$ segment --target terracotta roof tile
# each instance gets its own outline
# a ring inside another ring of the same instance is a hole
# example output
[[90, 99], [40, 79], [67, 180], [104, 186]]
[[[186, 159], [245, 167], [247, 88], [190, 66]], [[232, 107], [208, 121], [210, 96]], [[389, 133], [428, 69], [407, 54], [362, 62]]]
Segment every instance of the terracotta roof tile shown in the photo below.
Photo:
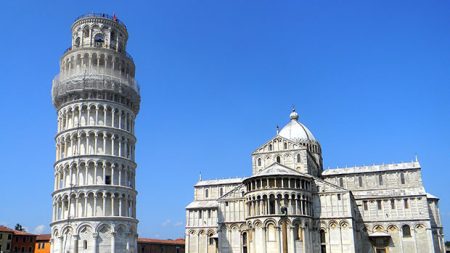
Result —
[[171, 240], [164, 240], [148, 238], [138, 238], [138, 243], [147, 243], [158, 244], [175, 245], [180, 245], [180, 246], [185, 244], [185, 240], [180, 238], [179, 239]]
[[9, 232], [14, 233], [14, 230], [2, 225], [0, 225], [0, 232]]
[[29, 233], [25, 231], [20, 231], [8, 228], [8, 227], [1, 225], [0, 226], [0, 232], [9, 232], [14, 234], [15, 235], [23, 235], [34, 236], [34, 234]]
[[20, 231], [14, 230], [14, 235], [19, 235], [19, 236], [23, 235], [30, 236], [37, 236], [34, 234], [32, 234], [25, 231]]
[[51, 235], [49, 234], [39, 234], [38, 236], [37, 234], [36, 241], [50, 241]]

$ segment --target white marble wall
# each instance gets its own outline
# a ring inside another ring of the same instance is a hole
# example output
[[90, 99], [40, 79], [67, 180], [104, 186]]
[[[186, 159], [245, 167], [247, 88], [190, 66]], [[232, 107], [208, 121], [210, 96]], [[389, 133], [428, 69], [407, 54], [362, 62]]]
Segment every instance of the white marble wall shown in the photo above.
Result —
[[135, 119], [139, 110], [140, 94], [134, 78], [134, 64], [132, 58], [124, 51], [128, 35], [125, 26], [112, 17], [91, 14], [77, 20], [72, 27], [72, 47], [65, 52], [60, 61], [60, 73], [54, 80], [52, 90], [52, 99], [57, 111], [56, 160], [54, 167], [54, 191], [52, 195], [53, 204], [51, 228], [52, 232], [51, 253], [95, 253], [136, 252], [137, 229], [136, 208], [135, 171], [137, 166], [135, 162], [135, 149], [136, 139], [134, 135]]

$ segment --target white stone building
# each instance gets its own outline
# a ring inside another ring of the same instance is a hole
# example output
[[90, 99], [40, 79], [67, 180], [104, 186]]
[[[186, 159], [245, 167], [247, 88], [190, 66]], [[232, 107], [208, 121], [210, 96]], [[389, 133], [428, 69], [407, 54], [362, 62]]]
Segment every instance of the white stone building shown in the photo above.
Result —
[[116, 18], [103, 14], [89, 14], [78, 18], [72, 26], [72, 45], [60, 59], [60, 74], [53, 79], [52, 94], [53, 103], [57, 111], [58, 122], [56, 139], [56, 161], [54, 165], [54, 174], [53, 211], [51, 227], [51, 253], [85, 253], [136, 252], [137, 230], [135, 176], [135, 150], [134, 121], [139, 110], [140, 100], [139, 89], [135, 80], [135, 66], [131, 57], [126, 52], [126, 45], [128, 37], [126, 26]]
[[326, 253], [413, 253], [444, 252], [443, 229], [441, 224], [437, 198], [425, 191], [422, 181], [420, 165], [418, 161], [407, 163], [367, 166], [338, 169], [323, 170], [320, 144], [306, 127], [298, 121], [298, 115], [294, 110], [290, 116], [290, 122], [279, 131], [273, 138], [256, 149], [252, 155], [252, 176], [247, 178], [212, 180], [200, 180], [194, 187], [194, 201], [186, 207], [186, 253], [309, 253], [313, 252]]

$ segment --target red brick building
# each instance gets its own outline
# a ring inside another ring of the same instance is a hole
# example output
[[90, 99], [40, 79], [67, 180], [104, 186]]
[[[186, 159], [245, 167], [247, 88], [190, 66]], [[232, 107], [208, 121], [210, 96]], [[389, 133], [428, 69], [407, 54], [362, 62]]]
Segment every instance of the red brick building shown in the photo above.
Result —
[[34, 253], [34, 249], [36, 237], [36, 235], [22, 231], [15, 230], [4, 226], [0, 226], [0, 252], [7, 253]]
[[19, 231], [15, 230], [14, 233], [11, 246], [11, 253], [34, 253], [34, 249], [36, 237], [36, 235], [23, 231]]
[[162, 240], [146, 238], [138, 238], [138, 253], [184, 253], [185, 251], [185, 243], [184, 239], [168, 240]]

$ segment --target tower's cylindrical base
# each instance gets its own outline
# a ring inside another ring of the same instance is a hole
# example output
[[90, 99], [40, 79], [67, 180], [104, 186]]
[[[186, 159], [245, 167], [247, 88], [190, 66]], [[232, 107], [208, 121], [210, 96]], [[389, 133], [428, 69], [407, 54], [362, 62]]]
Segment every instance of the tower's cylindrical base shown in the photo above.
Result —
[[104, 221], [76, 221], [69, 223], [53, 224], [53, 232], [51, 244], [51, 253], [133, 253], [137, 252], [137, 248], [136, 241], [137, 241], [136, 224], [131, 221], [116, 221], [106, 220]]

